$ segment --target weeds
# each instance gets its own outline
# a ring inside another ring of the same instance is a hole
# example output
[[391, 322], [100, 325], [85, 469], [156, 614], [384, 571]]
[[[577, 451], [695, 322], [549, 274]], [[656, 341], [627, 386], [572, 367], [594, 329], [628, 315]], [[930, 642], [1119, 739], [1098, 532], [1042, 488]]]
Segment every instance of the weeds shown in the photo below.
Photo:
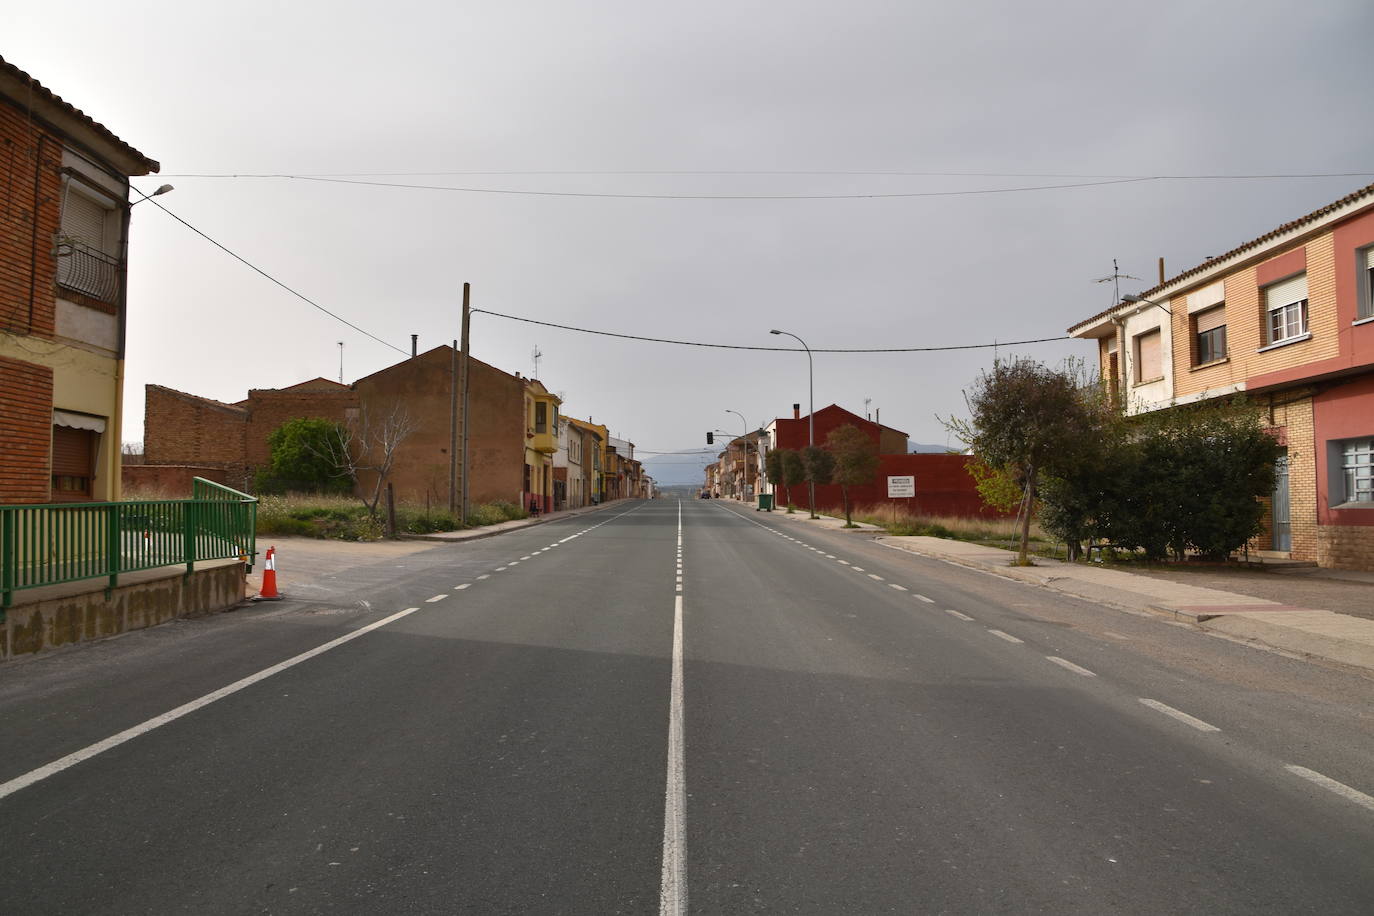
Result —
[[[1019, 532], [1015, 518], [972, 518], [949, 516], [926, 516], [898, 508], [895, 512], [891, 506], [877, 505], [857, 507], [852, 512], [853, 520], [879, 526], [890, 534], [898, 536], [925, 536], [968, 541], [995, 546], [1013, 545], [1019, 542]], [[1048, 538], [1036, 523], [1031, 524], [1031, 538], [1032, 542], [1048, 542]], [[842, 517], [841, 510], [829, 509], [825, 513]]]

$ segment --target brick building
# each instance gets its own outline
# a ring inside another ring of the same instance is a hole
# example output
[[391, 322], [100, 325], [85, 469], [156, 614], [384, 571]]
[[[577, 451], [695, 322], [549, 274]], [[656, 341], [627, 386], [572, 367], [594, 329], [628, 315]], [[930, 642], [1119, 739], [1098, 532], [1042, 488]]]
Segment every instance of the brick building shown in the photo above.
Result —
[[1327, 566], [1374, 569], [1374, 237], [1374, 187], [1370, 185], [1171, 278], [1144, 292], [1070, 328], [1069, 334], [1096, 342], [1101, 372], [1130, 412], [1144, 412], [1244, 393], [1264, 410], [1271, 429], [1285, 448], [1263, 536], [1251, 546]]
[[[957, 454], [909, 454], [907, 433], [869, 420], [833, 404], [816, 412], [814, 437], [817, 445], [823, 446], [831, 431], [850, 424], [866, 434], [877, 448], [880, 462], [879, 470], [871, 483], [849, 488], [850, 501], [853, 506], [895, 505], [919, 514], [962, 517], [1000, 517], [1004, 514], [983, 504], [966, 466], [973, 460], [972, 456]], [[800, 416], [799, 405], [793, 405], [793, 418], [777, 418], [764, 431], [765, 453], [768, 448], [803, 449], [808, 445], [810, 430], [809, 417]], [[775, 494], [780, 504], [806, 505], [809, 495], [806, 484], [789, 488], [770, 480], [766, 490]], [[911, 476], [915, 477], [916, 495], [910, 498], [888, 498], [888, 476]], [[816, 486], [816, 509], [825, 510], [842, 506], [843, 495], [838, 485]]]
[[[151, 466], [193, 466], [223, 469], [230, 486], [251, 489], [256, 472], [270, 462], [269, 434], [289, 419], [318, 417], [339, 422], [379, 422], [400, 406], [413, 428], [398, 449], [391, 480], [399, 501], [441, 507], [449, 503], [457, 354], [446, 344], [359, 379], [349, 387], [321, 377], [282, 389], [252, 389], [243, 401], [226, 403], [156, 385], [146, 386], [144, 464]], [[473, 504], [495, 501], [523, 502], [521, 474], [525, 436], [522, 416], [524, 381], [473, 358], [470, 362], [469, 498]]]
[[0, 207], [0, 450], [0, 504], [111, 500], [119, 498], [126, 317], [126, 271], [130, 205], [129, 178], [159, 171], [159, 165], [19, 69], [0, 58], [0, 145], [5, 151], [4, 207]]

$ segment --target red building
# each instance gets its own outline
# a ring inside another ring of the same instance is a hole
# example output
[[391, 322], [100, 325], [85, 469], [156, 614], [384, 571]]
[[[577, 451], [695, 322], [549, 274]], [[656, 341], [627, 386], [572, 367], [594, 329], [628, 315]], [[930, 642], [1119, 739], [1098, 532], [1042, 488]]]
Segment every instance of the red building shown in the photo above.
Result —
[[[871, 421], [833, 404], [815, 412], [815, 443], [823, 446], [831, 431], [850, 424], [865, 433], [878, 448], [880, 461], [879, 471], [872, 483], [848, 488], [852, 506], [893, 505], [924, 515], [968, 517], [998, 517], [1003, 514], [984, 505], [966, 468], [973, 456], [958, 454], [908, 454], [908, 433]], [[808, 445], [810, 433], [809, 416], [801, 416], [795, 404], [793, 418], [776, 418], [768, 429], [771, 448], [800, 450]], [[816, 508], [823, 510], [840, 507], [844, 501], [839, 485], [816, 486]], [[888, 498], [887, 479], [892, 476], [911, 476], [915, 478], [915, 496], [910, 498]], [[805, 485], [789, 488], [779, 484], [771, 484], [780, 504], [806, 505], [809, 494]]]

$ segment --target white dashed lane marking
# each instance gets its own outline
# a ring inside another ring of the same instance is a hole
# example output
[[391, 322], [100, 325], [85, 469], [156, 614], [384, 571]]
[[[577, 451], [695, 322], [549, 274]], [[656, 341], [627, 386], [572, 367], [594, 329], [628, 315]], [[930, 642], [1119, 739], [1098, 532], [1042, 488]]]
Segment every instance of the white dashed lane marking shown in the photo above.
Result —
[[1095, 673], [1079, 666], [1062, 658], [1054, 656], [1046, 656], [1047, 660], [1065, 669], [1082, 676], [1089, 677], [1096, 677]]
[[965, 621], [972, 621], [974, 618], [959, 611], [951, 609], [946, 609], [946, 613], [959, 619]]
[[922, 594], [917, 593], [913, 593], [913, 597], [923, 602], [928, 603], [935, 603], [934, 600]]
[[1322, 774], [1304, 767], [1293, 765], [1286, 765], [1285, 769], [1290, 772], [1330, 791], [1369, 810], [1374, 811], [1374, 798]]
[[993, 635], [999, 638], [1014, 644], [1022, 644], [1023, 641], [1003, 631], [995, 629], [989, 629], [988, 632]]
[[466, 589], [470, 587], [471, 583], [464, 583], [459, 585], [455, 586], [455, 590], [462, 590]]
[[907, 588], [899, 584], [894, 583], [890, 583], [889, 587], [899, 591], [907, 591]]
[[1203, 732], [1220, 732], [1219, 728], [1160, 702], [1152, 699], [1141, 698], [1139, 702], [1144, 705]]
[[482, 574], [477, 576], [477, 580], [484, 580], [489, 578], [491, 576], [488, 574]]
[[450, 596], [447, 594], [440, 594], [427, 599], [426, 600], [427, 603], [432, 603], [440, 601], [445, 599]]
[[884, 581], [883, 577], [877, 574], [869, 573], [868, 576], [873, 579], [879, 581]]

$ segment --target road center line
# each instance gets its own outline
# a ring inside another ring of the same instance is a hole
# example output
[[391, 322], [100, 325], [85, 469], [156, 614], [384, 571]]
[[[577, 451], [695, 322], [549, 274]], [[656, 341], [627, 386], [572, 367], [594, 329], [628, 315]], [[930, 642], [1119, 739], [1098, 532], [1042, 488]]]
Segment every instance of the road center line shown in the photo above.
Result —
[[988, 629], [989, 633], [999, 638], [1014, 644], [1023, 644], [1023, 640], [1013, 636], [1003, 631], [996, 629]]
[[[686, 836], [685, 818], [686, 806], [683, 719], [683, 598], [677, 594], [674, 603], [674, 614], [670, 693], [670, 707], [665, 792], [663, 847], [660, 898], [660, 916], [683, 916], [687, 913]], [[682, 507], [678, 501], [678, 540], [680, 545], [682, 534]]]
[[462, 590], [466, 589], [470, 587], [471, 583], [464, 583], [459, 585], [455, 586], [455, 590]]
[[946, 609], [946, 613], [964, 621], [973, 621], [974, 618], [959, 611], [951, 609]]
[[450, 596], [446, 594], [440, 594], [427, 599], [426, 598], [426, 603], [434, 603], [445, 599]]
[[894, 583], [890, 583], [889, 587], [899, 591], [907, 591], [906, 587], [899, 584]]
[[1151, 699], [1142, 698], [1138, 701], [1146, 706], [1173, 718], [1203, 732], [1219, 732], [1221, 729], [1158, 701]]
[[913, 593], [913, 597], [923, 602], [928, 603], [935, 603], [934, 600], [922, 594], [918, 593]]
[[219, 689], [13, 779], [0, 785], [0, 799], [124, 743], [134, 738], [158, 728], [280, 672], [326, 652], [417, 611], [419, 607], [410, 607], [248, 676]]

